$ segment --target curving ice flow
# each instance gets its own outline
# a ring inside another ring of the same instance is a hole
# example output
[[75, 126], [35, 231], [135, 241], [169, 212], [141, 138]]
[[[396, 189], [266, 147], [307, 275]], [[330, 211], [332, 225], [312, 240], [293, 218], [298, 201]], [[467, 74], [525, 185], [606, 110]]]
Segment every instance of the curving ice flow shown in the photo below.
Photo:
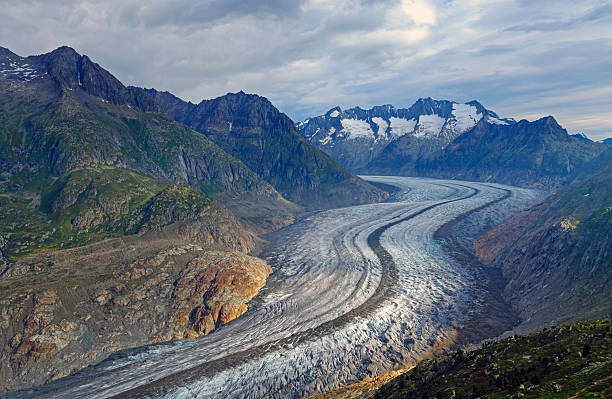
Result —
[[500, 221], [512, 212], [539, 198], [535, 191], [492, 184], [398, 177], [364, 177], [369, 180], [400, 187], [391, 202], [343, 208], [306, 215], [291, 226], [269, 235], [270, 246], [265, 256], [277, 271], [253, 308], [243, 316], [209, 335], [198, 339], [151, 346], [128, 352], [28, 394], [42, 397], [69, 398], [111, 397], [228, 398], [299, 397], [346, 384], [418, 358], [433, 346], [442, 342], [484, 308], [483, 291], [487, 289], [473, 269], [456, 261], [433, 235], [444, 224], [468, 214], [471, 221], [464, 230], [466, 235], [473, 234], [479, 218], [487, 218], [488, 223]]

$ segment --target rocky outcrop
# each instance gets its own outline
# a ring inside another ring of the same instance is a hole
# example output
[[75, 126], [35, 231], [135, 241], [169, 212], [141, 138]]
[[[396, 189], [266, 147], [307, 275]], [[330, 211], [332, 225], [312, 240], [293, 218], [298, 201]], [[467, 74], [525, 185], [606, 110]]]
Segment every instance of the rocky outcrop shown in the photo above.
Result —
[[[271, 269], [263, 260], [237, 252], [224, 251], [185, 242], [177, 234], [171, 241], [166, 238], [173, 230], [166, 230], [162, 239], [154, 232], [143, 235], [109, 240], [84, 247], [31, 256], [19, 261], [0, 279], [0, 392], [38, 385], [69, 374], [101, 360], [117, 350], [177, 339], [193, 338], [206, 334], [241, 315], [248, 309], [248, 303], [265, 283]], [[250, 245], [243, 242], [242, 247], [246, 248]]]
[[234, 253], [222, 252], [209, 252], [204, 255], [193, 259], [180, 274], [176, 281], [172, 296], [174, 312], [170, 318], [169, 332], [173, 339], [190, 338], [209, 333], [217, 327], [230, 321], [242, 315], [247, 309], [247, 302], [254, 297], [263, 286], [272, 269], [259, 259]]

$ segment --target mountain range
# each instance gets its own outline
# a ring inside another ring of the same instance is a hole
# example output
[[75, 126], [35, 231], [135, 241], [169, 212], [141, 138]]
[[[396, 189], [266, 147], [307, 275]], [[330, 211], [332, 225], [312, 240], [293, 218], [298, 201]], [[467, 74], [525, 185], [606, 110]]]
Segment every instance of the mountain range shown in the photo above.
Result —
[[422, 176], [496, 182], [522, 186], [555, 190], [579, 177], [584, 169], [595, 170], [612, 160], [612, 147], [601, 143], [595, 143], [581, 135], [570, 135], [550, 116], [531, 122], [526, 120], [516, 121], [511, 118], [502, 118], [476, 101], [463, 104], [449, 101], [424, 98], [405, 110], [388, 105], [374, 107], [368, 110], [357, 108], [342, 111], [339, 107], [333, 108], [324, 115], [308, 119], [297, 124], [298, 128], [314, 143], [352, 171], [362, 174]]
[[141, 90], [159, 103], [171, 117], [203, 134], [233, 156], [240, 160], [258, 175], [271, 184], [288, 199], [308, 209], [316, 209], [365, 203], [384, 199], [384, 193], [352, 175], [324, 152], [312, 145], [296, 128], [290, 118], [280, 112], [266, 98], [242, 92], [227, 95], [211, 100], [204, 100], [196, 105], [182, 100], [167, 92], [160, 92], [153, 89]]
[[333, 108], [324, 115], [311, 118], [297, 124], [300, 131], [316, 145], [330, 154], [349, 169], [356, 170], [363, 170], [391, 143], [404, 136], [417, 138], [428, 144], [421, 147], [419, 154], [428, 154], [447, 145], [457, 137], [473, 127], [479, 121], [484, 118], [494, 123], [507, 124], [514, 121], [500, 119], [495, 113], [486, 109], [476, 101], [464, 104], [447, 101], [439, 101], [423, 97], [408, 109], [396, 108], [391, 105], [376, 106], [368, 110], [357, 107], [342, 111], [340, 107]]

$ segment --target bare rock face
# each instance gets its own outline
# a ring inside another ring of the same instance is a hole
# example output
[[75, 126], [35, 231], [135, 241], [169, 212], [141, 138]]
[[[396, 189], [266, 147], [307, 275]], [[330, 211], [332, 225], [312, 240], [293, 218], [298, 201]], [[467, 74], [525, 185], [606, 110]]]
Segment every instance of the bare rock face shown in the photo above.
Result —
[[293, 122], [265, 98], [243, 92], [232, 93], [210, 100], [205, 100], [197, 105], [185, 102], [171, 94], [166, 92], [159, 92], [154, 89], [139, 89], [143, 93], [155, 99], [176, 120], [200, 132], [233, 156], [241, 161], [259, 176], [273, 186], [286, 198], [309, 209], [322, 209], [334, 207], [378, 202], [387, 198], [389, 194], [352, 175], [329, 156], [309, 142], [296, 128]]
[[254, 235], [244, 228], [235, 228], [239, 223], [231, 212], [226, 207], [215, 206], [208, 209], [195, 220], [182, 223], [177, 228], [177, 234], [187, 241], [200, 243], [200, 245], [207, 246], [219, 245], [225, 248], [244, 253], [253, 249], [254, 243]]

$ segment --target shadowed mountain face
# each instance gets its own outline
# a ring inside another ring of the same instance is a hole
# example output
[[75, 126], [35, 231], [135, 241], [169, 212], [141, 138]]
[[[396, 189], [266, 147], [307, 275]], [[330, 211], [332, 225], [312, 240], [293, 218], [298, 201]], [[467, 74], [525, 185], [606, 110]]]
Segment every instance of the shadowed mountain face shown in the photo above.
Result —
[[523, 321], [519, 328], [529, 331], [550, 323], [555, 324], [569, 320], [599, 317], [605, 317], [612, 312], [612, 165], [588, 179], [570, 185], [536, 206], [517, 214], [499, 227], [489, 232], [475, 242], [476, 252], [483, 262], [502, 269], [508, 283], [505, 288], [504, 296], [520, 314]]
[[284, 114], [279, 111], [265, 98], [241, 92], [230, 94], [211, 100], [206, 100], [196, 105], [184, 102], [171, 94], [150, 89], [143, 89], [145, 93], [162, 105], [173, 118], [202, 133], [245, 164], [289, 199], [310, 209], [325, 208], [374, 202], [386, 199], [386, 193], [353, 176], [326, 154], [312, 145], [295, 127], [293, 122]]
[[491, 181], [527, 187], [532, 187], [555, 190], [571, 182], [583, 172], [593, 173], [612, 161], [612, 152], [609, 146], [571, 136], [550, 116], [531, 122], [523, 120], [515, 124], [507, 125], [490, 124], [485, 121], [479, 122], [473, 129], [456, 139], [439, 153], [427, 159], [418, 159], [414, 165], [405, 165], [403, 172], [413, 170], [422, 175], [448, 177], [471, 180]]
[[419, 100], [409, 109], [397, 109], [389, 105], [365, 110], [356, 108], [343, 111], [336, 107], [323, 116], [312, 118], [298, 124], [298, 128], [317, 146], [351, 169], [363, 174], [422, 176], [487, 181], [554, 190], [573, 181], [587, 169], [591, 174], [612, 160], [612, 152], [609, 146], [591, 141], [580, 135], [569, 135], [551, 116], [532, 122], [501, 118], [475, 101], [464, 104], [428, 99]]

